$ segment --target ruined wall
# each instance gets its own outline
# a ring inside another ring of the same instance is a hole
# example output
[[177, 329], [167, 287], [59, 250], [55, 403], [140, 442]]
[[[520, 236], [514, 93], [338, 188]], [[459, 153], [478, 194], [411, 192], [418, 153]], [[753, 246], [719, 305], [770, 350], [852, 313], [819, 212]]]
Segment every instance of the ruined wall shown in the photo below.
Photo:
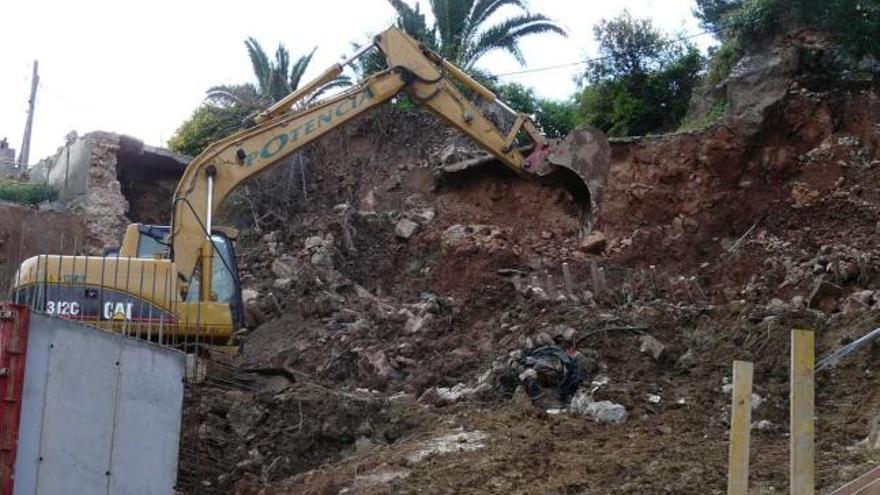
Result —
[[81, 217], [85, 223], [86, 236], [85, 249], [92, 254], [100, 253], [105, 247], [118, 246], [127, 225], [132, 222], [163, 223], [169, 222], [171, 198], [177, 181], [189, 161], [188, 157], [145, 145], [137, 139], [113, 133], [97, 131], [86, 134], [60, 149], [55, 156], [47, 160], [48, 170], [45, 174], [47, 183], [58, 189], [63, 208]]
[[87, 192], [88, 184], [89, 165], [91, 153], [91, 144], [94, 140], [92, 137], [87, 139], [79, 139], [71, 144], [60, 149], [56, 155], [49, 162], [45, 182], [59, 190], [59, 199], [63, 201], [70, 201]]
[[79, 168], [77, 175], [85, 175], [87, 186], [81, 194], [67, 193], [71, 196], [70, 203], [70, 210], [81, 215], [85, 223], [88, 234], [87, 243], [91, 251], [95, 253], [108, 246], [118, 246], [121, 236], [129, 222], [127, 215], [129, 205], [121, 190], [121, 186], [117, 178], [117, 153], [119, 149], [119, 136], [107, 133], [90, 133], [82, 138], [88, 148], [88, 159], [77, 164], [74, 169]]

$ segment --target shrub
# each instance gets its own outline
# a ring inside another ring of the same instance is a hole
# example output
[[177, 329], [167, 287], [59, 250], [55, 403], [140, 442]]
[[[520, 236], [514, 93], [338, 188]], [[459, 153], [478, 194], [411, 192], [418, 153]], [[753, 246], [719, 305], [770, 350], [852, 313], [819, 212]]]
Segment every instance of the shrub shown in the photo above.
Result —
[[634, 19], [627, 11], [614, 19], [601, 21], [593, 31], [600, 46], [600, 58], [590, 64], [588, 72], [581, 79], [588, 83], [579, 97], [579, 118], [613, 136], [639, 135], [676, 129], [686, 114], [691, 94], [699, 82], [703, 60], [695, 46], [671, 42], [667, 36], [655, 29], [648, 19]]
[[25, 183], [7, 180], [4, 180], [0, 182], [0, 200], [8, 201], [21, 204], [36, 205], [48, 201], [52, 201], [56, 199], [58, 195], [57, 190], [45, 184]]

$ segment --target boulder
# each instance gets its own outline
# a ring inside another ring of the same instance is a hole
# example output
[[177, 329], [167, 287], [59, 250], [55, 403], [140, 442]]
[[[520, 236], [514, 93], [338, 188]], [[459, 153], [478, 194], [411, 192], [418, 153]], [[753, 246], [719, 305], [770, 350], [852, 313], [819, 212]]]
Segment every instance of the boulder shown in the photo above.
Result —
[[572, 399], [569, 408], [570, 412], [578, 415], [591, 418], [600, 423], [615, 424], [620, 424], [625, 422], [628, 416], [626, 409], [623, 405], [606, 400], [600, 401], [594, 401], [591, 395], [587, 391], [582, 389]]
[[601, 254], [606, 249], [608, 242], [607, 238], [601, 231], [593, 231], [581, 241], [580, 247], [582, 251], [593, 254]]
[[409, 239], [415, 234], [419, 227], [419, 224], [409, 219], [405, 218], [398, 221], [395, 227], [395, 234], [398, 238], [405, 239]]
[[777, 48], [763, 52], [746, 56], [739, 60], [730, 71], [727, 87], [727, 97], [730, 115], [741, 122], [756, 127], [763, 122], [765, 111], [785, 96], [792, 82], [792, 76], [797, 66], [797, 57], [795, 51], [789, 48]]
[[639, 351], [652, 357], [656, 361], [660, 360], [665, 351], [665, 345], [657, 339], [650, 335], [645, 334], [640, 337], [640, 347]]

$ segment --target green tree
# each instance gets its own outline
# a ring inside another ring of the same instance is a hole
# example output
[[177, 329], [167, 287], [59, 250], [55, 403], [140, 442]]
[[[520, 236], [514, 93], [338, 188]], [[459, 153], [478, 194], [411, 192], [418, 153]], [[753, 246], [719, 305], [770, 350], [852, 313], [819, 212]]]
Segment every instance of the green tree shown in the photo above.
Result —
[[[168, 142], [168, 147], [174, 151], [194, 156], [200, 153], [210, 144], [235, 132], [255, 114], [280, 100], [299, 87], [315, 53], [315, 49], [291, 62], [290, 54], [283, 44], [279, 44], [272, 60], [255, 38], [251, 37], [244, 41], [256, 83], [216, 86], [209, 89], [205, 100], [175, 132]], [[320, 88], [306, 99], [307, 102], [334, 88], [350, 85], [350, 80], [343, 76]]]
[[502, 85], [496, 85], [492, 88], [499, 97], [513, 108], [520, 112], [532, 116], [537, 126], [545, 136], [552, 138], [561, 138], [567, 135], [578, 123], [577, 104], [572, 101], [557, 101], [538, 97], [531, 88], [527, 88], [519, 84], [511, 83]]
[[202, 152], [208, 145], [237, 131], [250, 116], [261, 108], [261, 99], [255, 87], [251, 84], [220, 86], [210, 89], [205, 100], [177, 130], [167, 143], [170, 150], [192, 156], [195, 156]]
[[686, 113], [690, 95], [699, 82], [703, 61], [695, 46], [688, 44], [676, 43], [653, 26], [649, 20], [633, 18], [629, 12], [625, 11], [612, 20], [603, 20], [594, 27], [594, 35], [599, 45], [599, 57], [590, 63], [580, 82], [585, 86], [579, 98], [579, 113], [581, 119], [615, 136], [636, 135], [666, 131], [676, 128]]
[[[532, 35], [552, 33], [565, 36], [564, 28], [543, 14], [529, 12], [526, 0], [430, 0], [429, 4], [435, 21], [430, 27], [416, 2], [414, 9], [402, 0], [389, 0], [397, 14], [397, 25], [409, 34], [465, 70], [471, 70], [482, 57], [495, 50], [501, 50], [511, 54], [521, 65], [526, 63], [518, 43], [524, 38]], [[517, 14], [489, 25], [490, 18], [505, 6], [519, 10]]]
[[724, 29], [727, 23], [725, 18], [732, 12], [738, 9], [742, 6], [743, 0], [696, 0], [696, 5], [692, 12], [694, 16], [698, 19], [703, 27], [708, 30], [717, 31], [717, 35], [720, 39], [724, 39], [726, 31]]

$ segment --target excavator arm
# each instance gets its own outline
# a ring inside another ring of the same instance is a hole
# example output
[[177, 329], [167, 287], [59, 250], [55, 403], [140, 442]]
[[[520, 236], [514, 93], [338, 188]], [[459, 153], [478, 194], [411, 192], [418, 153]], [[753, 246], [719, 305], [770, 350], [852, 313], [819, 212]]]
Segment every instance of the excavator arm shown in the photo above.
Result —
[[[569, 177], [589, 200], [590, 188], [584, 177], [568, 163], [554, 162], [550, 145], [527, 116], [514, 112], [491, 92], [452, 64], [430, 51], [394, 26], [375, 37], [373, 45], [385, 56], [388, 69], [371, 76], [354, 88], [304, 108], [297, 108], [310, 93], [341, 74], [344, 64], [336, 64], [301, 89], [292, 93], [258, 116], [256, 125], [211, 145], [188, 165], [175, 191], [171, 233], [172, 256], [183, 288], [196, 272], [200, 278], [199, 300], [211, 300], [211, 265], [214, 251], [209, 234], [212, 229], [212, 213], [235, 188], [251, 177], [279, 163], [306, 145], [341, 125], [406, 91], [412, 100], [424, 106], [450, 124], [466, 134], [503, 164], [521, 174], [540, 176], [562, 168], [570, 172]], [[469, 88], [487, 102], [495, 101], [516, 118], [513, 127], [505, 134], [493, 123], [458, 89], [459, 85]], [[513, 144], [520, 133], [524, 133], [532, 143], [529, 157], [525, 157]], [[607, 142], [598, 151], [607, 163]]]

